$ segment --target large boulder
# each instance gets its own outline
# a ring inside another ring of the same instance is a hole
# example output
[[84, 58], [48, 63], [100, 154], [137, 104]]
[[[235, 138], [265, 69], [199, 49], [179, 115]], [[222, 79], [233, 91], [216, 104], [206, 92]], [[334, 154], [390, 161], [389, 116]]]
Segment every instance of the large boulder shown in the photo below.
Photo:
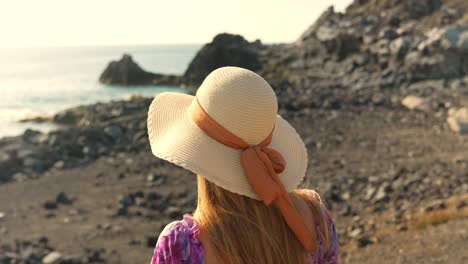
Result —
[[402, 16], [407, 19], [417, 19], [430, 14], [436, 11], [440, 8], [442, 4], [442, 0], [404, 0], [406, 1], [399, 1], [403, 4], [401, 6]]
[[408, 96], [407, 96], [401, 101], [402, 105], [411, 110], [416, 110], [414, 109], [422, 110], [427, 109], [428, 105], [426, 100], [423, 98], [411, 95], [410, 95]]
[[412, 52], [407, 55], [405, 59], [405, 67], [408, 79], [414, 82], [423, 80], [440, 79], [449, 79], [462, 77], [466, 72], [467, 68], [464, 64], [463, 57], [456, 53], [452, 52], [442, 53], [431, 55], [424, 55], [418, 52]]
[[396, 39], [391, 42], [389, 48], [392, 55], [400, 59], [404, 57], [409, 49], [411, 44], [411, 37], [407, 36], [403, 36]]
[[358, 34], [352, 30], [350, 30], [340, 26], [339, 24], [330, 24], [321, 26], [317, 29], [316, 36], [319, 41], [323, 43], [329, 53], [336, 54], [337, 59], [341, 60], [351, 54], [359, 51], [362, 43], [362, 37]]
[[313, 46], [317, 52], [314, 53], [320, 53], [321, 49], [317, 47], [317, 41], [323, 46], [328, 54], [340, 60], [355, 52], [359, 51], [362, 43], [362, 32], [356, 32], [352, 26], [356, 23], [361, 23], [360, 19], [354, 20], [343, 20], [343, 14], [335, 12], [333, 6], [331, 6], [317, 19], [315, 23], [306, 30], [300, 37], [297, 42], [303, 48], [309, 48], [309, 46]]
[[174, 85], [180, 84], [180, 77], [171, 75], [165, 75], [153, 73], [146, 71], [139, 66], [133, 59], [129, 54], [124, 54], [120, 60], [110, 62], [107, 67], [101, 75], [99, 79], [100, 82], [105, 84], [126, 85], [141, 85], [176, 84]]
[[410, 52], [405, 58], [405, 66], [410, 80], [417, 81], [427, 79], [446, 79], [459, 78], [468, 74], [468, 65], [466, 62], [468, 59], [468, 24], [463, 25], [454, 25], [443, 28], [434, 28], [426, 33], [426, 39], [419, 44], [416, 51]]
[[365, 0], [354, 0], [352, 4], [347, 7], [347, 12], [354, 14], [376, 14], [385, 12], [389, 14], [396, 15], [399, 21], [409, 20], [414, 19], [418, 19], [425, 16], [429, 15], [440, 9], [442, 5], [442, 0], [383, 0], [379, 1]]
[[190, 86], [198, 86], [211, 71], [224, 66], [234, 66], [246, 68], [256, 72], [261, 66], [258, 53], [259, 49], [262, 45], [258, 41], [250, 43], [241, 36], [224, 33], [215, 36], [212, 42], [205, 45], [200, 49], [189, 65], [184, 75], [184, 83]]
[[434, 28], [430, 30], [425, 34], [427, 38], [422, 42], [418, 45], [418, 49], [422, 51], [429, 52], [433, 52], [441, 50], [452, 50], [457, 51], [461, 53], [468, 53], [468, 24], [457, 24], [442, 28]]
[[457, 110], [452, 108], [450, 112], [449, 110], [449, 116], [447, 119], [448, 124], [451, 129], [455, 132], [462, 134], [467, 134], [468, 132], [468, 108], [461, 108]]

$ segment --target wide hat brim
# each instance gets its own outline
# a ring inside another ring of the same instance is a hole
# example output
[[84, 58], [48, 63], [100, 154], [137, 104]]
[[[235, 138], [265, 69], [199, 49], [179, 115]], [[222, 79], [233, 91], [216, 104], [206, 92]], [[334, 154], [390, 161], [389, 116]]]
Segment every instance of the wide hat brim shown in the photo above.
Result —
[[[149, 107], [148, 118], [148, 132], [152, 153], [157, 157], [168, 161], [195, 173], [203, 176], [209, 181], [225, 189], [235, 193], [259, 200], [260, 199], [250, 186], [241, 164], [241, 150], [233, 149], [218, 142], [207, 135], [192, 121], [189, 108], [194, 96], [178, 93], [167, 92], [157, 95]], [[307, 153], [304, 143], [293, 127], [278, 114], [271, 142], [269, 147], [281, 153], [286, 162], [286, 167], [283, 173], [278, 175], [288, 192], [295, 189], [303, 179], [307, 168]]]

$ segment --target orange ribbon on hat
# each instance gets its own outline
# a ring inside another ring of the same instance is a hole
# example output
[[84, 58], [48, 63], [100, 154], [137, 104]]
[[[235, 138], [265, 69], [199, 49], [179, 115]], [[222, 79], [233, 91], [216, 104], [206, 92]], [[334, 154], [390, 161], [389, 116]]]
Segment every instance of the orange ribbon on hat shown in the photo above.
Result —
[[252, 146], [239, 137], [235, 135], [218, 123], [206, 113], [199, 103], [197, 98], [195, 97], [190, 107], [192, 118], [199, 128], [212, 138], [220, 143], [232, 148], [242, 150], [241, 157], [241, 162], [250, 184], [252, 188], [265, 204], [270, 205], [273, 201], [280, 211], [287, 224], [307, 251], [311, 252], [315, 251], [316, 247], [314, 240], [315, 233], [309, 229], [302, 218], [297, 211], [284, 186], [278, 177], [277, 173], [281, 173], [285, 170], [286, 163], [281, 154], [277, 151], [268, 147], [271, 142], [273, 131], [258, 145]]

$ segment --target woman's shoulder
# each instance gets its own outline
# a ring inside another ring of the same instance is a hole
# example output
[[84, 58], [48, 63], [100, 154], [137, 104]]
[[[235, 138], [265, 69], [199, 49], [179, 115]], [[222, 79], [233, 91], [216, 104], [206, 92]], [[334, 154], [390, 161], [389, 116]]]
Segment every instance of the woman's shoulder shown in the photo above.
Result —
[[198, 224], [192, 216], [188, 214], [185, 214], [182, 220], [174, 221], [166, 225], [165, 227], [160, 234], [159, 239], [169, 236], [178, 235], [184, 234], [182, 235], [186, 236], [195, 236], [199, 234], [200, 230]]
[[172, 222], [166, 226], [160, 234], [156, 245], [151, 263], [153, 264], [166, 263], [203, 263], [204, 254], [203, 253], [203, 247], [201, 243], [197, 238], [197, 236], [200, 232], [200, 228], [195, 220], [191, 215], [186, 214], [182, 220]]
[[322, 204], [323, 209], [325, 214], [328, 231], [330, 239], [330, 244], [328, 249], [324, 251], [324, 258], [328, 260], [329, 262], [327, 263], [339, 263], [338, 256], [339, 258], [339, 243], [335, 226], [330, 213], [326, 206]]
[[[334, 264], [339, 263], [338, 257], [339, 255], [339, 243], [337, 235], [335, 226], [330, 212], [316, 191], [307, 189], [302, 189], [300, 192], [308, 198], [307, 200], [315, 205], [317, 209], [321, 211], [321, 214], [324, 219], [324, 226], [320, 226], [319, 224], [314, 221], [315, 223], [318, 236], [318, 246], [317, 251], [309, 254], [307, 263], [332, 263]], [[327, 239], [325, 235], [325, 231], [328, 235], [328, 239]], [[325, 242], [328, 240], [329, 243]]]

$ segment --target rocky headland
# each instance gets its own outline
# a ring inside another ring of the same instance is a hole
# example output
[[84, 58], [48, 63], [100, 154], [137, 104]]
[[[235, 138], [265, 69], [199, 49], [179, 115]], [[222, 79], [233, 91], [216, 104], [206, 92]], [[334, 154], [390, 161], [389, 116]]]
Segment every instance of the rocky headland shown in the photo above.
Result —
[[[329, 8], [293, 43], [269, 45], [257, 41], [249, 42], [239, 35], [221, 34], [201, 48], [182, 76], [167, 76], [144, 71], [127, 54], [118, 62], [112, 62], [101, 76], [101, 82], [116, 84], [170, 84], [187, 86], [192, 93], [207, 74], [215, 68], [228, 65], [249, 68], [264, 76], [272, 85], [278, 95], [280, 114], [294, 126], [307, 144], [310, 159], [305, 186], [318, 190], [334, 216], [342, 249], [341, 260], [346, 263], [463, 263], [468, 257], [465, 248], [468, 240], [468, 67], [468, 2], [461, 0], [357, 0], [342, 14]], [[20, 136], [0, 139], [0, 263], [148, 263], [161, 227], [193, 210], [196, 203], [196, 179], [189, 173], [151, 155], [146, 130], [146, 113], [152, 98], [133, 98], [129, 100], [75, 107], [57, 114], [51, 119], [65, 128], [48, 133], [29, 130]]]
[[106, 68], [101, 74], [98, 81], [104, 84], [125, 85], [181, 85], [181, 81], [179, 76], [171, 75], [165, 75], [154, 73], [149, 72], [140, 67], [133, 59], [130, 54], [123, 54], [122, 58], [117, 61], [111, 61]]
[[244, 39], [242, 36], [224, 33], [216, 35], [213, 40], [201, 48], [190, 63], [183, 75], [167, 75], [155, 73], [151, 73], [144, 70], [135, 63], [130, 55], [126, 54], [118, 61], [111, 61], [99, 78], [100, 82], [106, 84], [131, 85], [153, 85], [162, 84], [188, 87], [193, 92], [208, 74], [212, 71], [220, 67], [228, 65], [241, 67], [256, 71], [261, 68], [261, 63], [259, 60], [259, 53], [264, 47], [259, 40], [251, 43]]

